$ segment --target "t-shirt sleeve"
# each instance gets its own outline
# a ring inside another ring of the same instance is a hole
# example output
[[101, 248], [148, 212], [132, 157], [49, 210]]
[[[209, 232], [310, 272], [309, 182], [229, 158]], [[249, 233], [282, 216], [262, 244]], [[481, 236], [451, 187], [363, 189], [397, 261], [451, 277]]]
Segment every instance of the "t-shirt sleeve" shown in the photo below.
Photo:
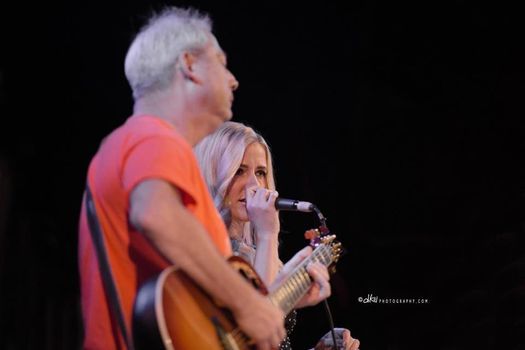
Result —
[[143, 139], [131, 147], [127, 153], [122, 165], [122, 172], [121, 177], [125, 191], [129, 194], [135, 186], [147, 179], [162, 179], [172, 184], [194, 201], [196, 196], [193, 192], [194, 175], [192, 172], [193, 153], [176, 140], [167, 136], [156, 136]]

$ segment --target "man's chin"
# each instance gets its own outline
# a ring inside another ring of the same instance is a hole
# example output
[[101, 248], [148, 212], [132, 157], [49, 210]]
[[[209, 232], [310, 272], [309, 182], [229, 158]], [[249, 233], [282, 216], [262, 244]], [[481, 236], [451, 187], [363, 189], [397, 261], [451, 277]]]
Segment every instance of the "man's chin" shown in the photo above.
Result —
[[220, 114], [217, 119], [218, 123], [218, 126], [222, 125], [222, 123], [226, 122], [231, 120], [233, 116], [233, 114], [231, 111], [227, 111], [225, 112]]
[[209, 127], [207, 131], [207, 135], [214, 133], [223, 123], [232, 119], [232, 114], [230, 111], [229, 113], [217, 114], [215, 114], [215, 118], [211, 121], [208, 124]]
[[229, 121], [231, 120], [233, 116], [233, 112], [230, 110], [229, 112], [225, 114], [225, 116], [223, 120], [225, 121], [223, 122]]
[[217, 118], [215, 118], [213, 123], [209, 125], [211, 126], [210, 134], [214, 132], [225, 122], [231, 120], [232, 116], [232, 114], [227, 114], [229, 115], [222, 114], [224, 115], [218, 115]]

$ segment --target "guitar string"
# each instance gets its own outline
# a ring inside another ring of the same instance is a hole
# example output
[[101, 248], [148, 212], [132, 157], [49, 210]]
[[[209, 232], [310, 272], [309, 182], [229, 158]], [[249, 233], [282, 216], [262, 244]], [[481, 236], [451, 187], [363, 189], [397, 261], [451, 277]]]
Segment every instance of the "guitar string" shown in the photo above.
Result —
[[[297, 299], [304, 291], [310, 281], [310, 279], [305, 267], [303, 266], [285, 284], [281, 290], [284, 291], [284, 298], [277, 294], [276, 295], [278, 304], [281, 304], [282, 300], [283, 299], [287, 299], [286, 304], [290, 303], [293, 299]], [[330, 253], [325, 245], [318, 248], [321, 249], [316, 249], [312, 255], [307, 259], [313, 261], [318, 261], [326, 265], [330, 263]], [[246, 347], [249, 339], [240, 329], [236, 328], [230, 333], [239, 347]], [[292, 300], [288, 299], [293, 298]]]
[[232, 336], [238, 345], [238, 346], [242, 347], [246, 347], [249, 340], [245, 334], [238, 328], [236, 328], [231, 332]]

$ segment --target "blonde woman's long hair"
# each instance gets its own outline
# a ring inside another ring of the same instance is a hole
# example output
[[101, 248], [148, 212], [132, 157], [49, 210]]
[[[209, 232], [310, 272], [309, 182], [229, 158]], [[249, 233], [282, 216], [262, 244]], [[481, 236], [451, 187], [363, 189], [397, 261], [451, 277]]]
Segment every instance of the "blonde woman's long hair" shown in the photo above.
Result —
[[[250, 145], [256, 142], [262, 145], [265, 149], [267, 165], [267, 177], [268, 189], [275, 190], [275, 182], [270, 148], [262, 136], [256, 132], [250, 127], [241, 123], [228, 121], [224, 123], [217, 131], [203, 139], [194, 149], [204, 178], [214, 201], [215, 205], [227, 226], [231, 224], [231, 215], [229, 207], [225, 204], [225, 196], [232, 180], [240, 166], [246, 149]], [[246, 223], [242, 239], [246, 244], [253, 245], [255, 244], [254, 240], [255, 234], [252, 229], [250, 223]]]

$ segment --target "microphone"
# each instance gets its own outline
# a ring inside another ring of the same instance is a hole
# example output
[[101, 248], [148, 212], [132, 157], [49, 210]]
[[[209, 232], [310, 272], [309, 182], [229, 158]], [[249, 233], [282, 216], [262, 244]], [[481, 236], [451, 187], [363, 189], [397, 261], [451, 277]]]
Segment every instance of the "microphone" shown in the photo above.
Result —
[[312, 203], [308, 202], [290, 199], [282, 198], [278, 197], [275, 202], [275, 206], [277, 210], [283, 210], [294, 211], [309, 212], [313, 211], [313, 209], [314, 205]]

